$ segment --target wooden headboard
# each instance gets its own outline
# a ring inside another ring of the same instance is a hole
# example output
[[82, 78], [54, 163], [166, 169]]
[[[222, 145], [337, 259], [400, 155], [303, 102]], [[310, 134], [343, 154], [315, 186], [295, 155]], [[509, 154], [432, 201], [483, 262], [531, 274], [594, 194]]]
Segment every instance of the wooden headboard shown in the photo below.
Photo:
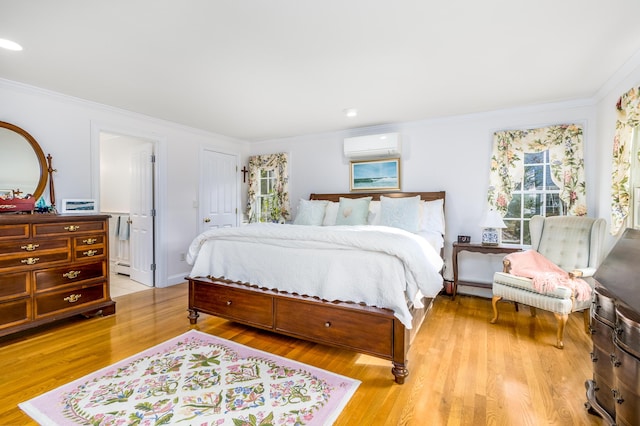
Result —
[[399, 198], [404, 197], [411, 197], [419, 195], [423, 201], [431, 201], [439, 199], [443, 199], [443, 205], [445, 198], [445, 191], [439, 191], [437, 192], [384, 192], [370, 193], [360, 192], [348, 193], [326, 194], [321, 194], [311, 193], [309, 199], [312, 200], [325, 200], [338, 202], [340, 197], [349, 198], [358, 198], [371, 196], [373, 200], [380, 200], [380, 196]]

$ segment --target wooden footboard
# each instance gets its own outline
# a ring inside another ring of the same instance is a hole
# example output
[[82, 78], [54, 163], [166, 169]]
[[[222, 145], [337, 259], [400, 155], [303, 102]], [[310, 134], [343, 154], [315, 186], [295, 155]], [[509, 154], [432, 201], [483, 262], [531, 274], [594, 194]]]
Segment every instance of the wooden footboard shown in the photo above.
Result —
[[364, 305], [351, 303], [323, 301], [317, 298], [299, 296], [221, 279], [189, 278], [189, 317], [191, 324], [195, 324], [200, 312], [216, 316], [274, 332], [302, 339], [351, 350], [389, 360], [393, 363], [392, 372], [397, 383], [403, 384], [408, 374], [407, 357], [411, 339], [411, 331], [417, 332], [432, 300], [425, 300], [427, 308], [414, 312], [413, 330], [407, 330], [404, 326], [393, 314], [391, 310], [371, 307]]

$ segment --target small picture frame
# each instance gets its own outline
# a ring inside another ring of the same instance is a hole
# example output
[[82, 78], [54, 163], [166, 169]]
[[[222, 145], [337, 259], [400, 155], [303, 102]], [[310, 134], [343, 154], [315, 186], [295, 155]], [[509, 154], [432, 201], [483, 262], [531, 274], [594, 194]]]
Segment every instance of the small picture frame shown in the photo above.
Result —
[[79, 214], [84, 214], [97, 213], [97, 204], [95, 199], [62, 199], [62, 207], [61, 211], [64, 215], [66, 213]]
[[471, 239], [471, 237], [470, 236], [462, 235], [458, 235], [457, 240], [458, 243], [470, 243]]

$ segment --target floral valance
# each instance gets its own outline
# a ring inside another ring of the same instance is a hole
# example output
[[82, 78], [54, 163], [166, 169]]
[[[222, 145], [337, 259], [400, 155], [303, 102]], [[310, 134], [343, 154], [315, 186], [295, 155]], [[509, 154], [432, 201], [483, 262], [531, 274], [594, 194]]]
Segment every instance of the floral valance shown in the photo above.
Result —
[[567, 206], [567, 214], [580, 216], [586, 214], [586, 192], [584, 170], [583, 143], [583, 135], [582, 126], [575, 124], [564, 124], [525, 130], [507, 130], [494, 133], [494, 139], [490, 170], [490, 180], [487, 200], [490, 208], [500, 211], [504, 215], [512, 198], [512, 193], [518, 183], [522, 181], [524, 170], [524, 153], [534, 153], [549, 150], [552, 179], [560, 189], [560, 197]]
[[634, 130], [640, 123], [640, 88], [635, 87], [621, 96], [616, 105], [617, 113], [613, 148], [612, 181], [611, 224], [611, 234], [616, 236], [624, 226], [629, 213], [630, 193], [629, 183], [630, 179], [630, 154], [632, 147], [632, 139]]
[[275, 181], [274, 190], [275, 196], [269, 214], [271, 220], [276, 221], [282, 219], [286, 220], [290, 219], [290, 207], [288, 185], [288, 155], [285, 153], [253, 156], [249, 158], [249, 173], [248, 212], [250, 222], [254, 222], [258, 221], [256, 204], [260, 181], [261, 171], [272, 170], [275, 172]]

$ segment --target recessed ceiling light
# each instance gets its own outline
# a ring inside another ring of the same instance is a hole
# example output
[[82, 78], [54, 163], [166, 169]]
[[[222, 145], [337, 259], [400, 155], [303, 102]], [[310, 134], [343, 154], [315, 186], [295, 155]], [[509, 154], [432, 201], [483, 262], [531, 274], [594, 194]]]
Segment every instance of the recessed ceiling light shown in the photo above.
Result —
[[19, 51], [23, 50], [22, 46], [17, 43], [10, 40], [0, 38], [0, 47], [9, 50], [15, 51]]
[[343, 110], [346, 117], [353, 117], [357, 116], [358, 112], [356, 108], [348, 108]]

